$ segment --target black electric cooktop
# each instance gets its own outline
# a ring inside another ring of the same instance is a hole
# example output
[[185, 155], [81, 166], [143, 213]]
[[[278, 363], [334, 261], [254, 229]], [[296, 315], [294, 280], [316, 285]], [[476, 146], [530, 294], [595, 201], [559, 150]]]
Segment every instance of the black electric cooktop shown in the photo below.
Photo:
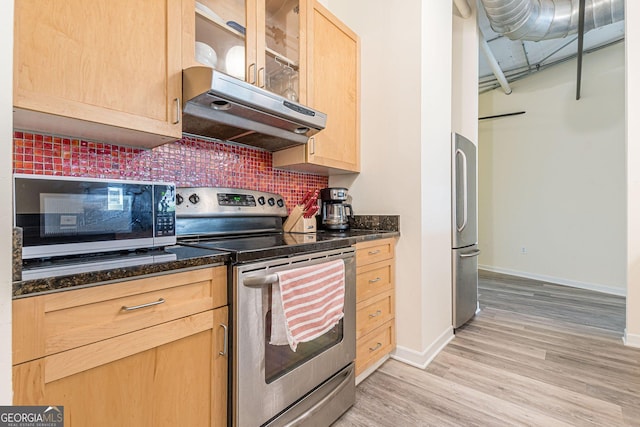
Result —
[[319, 233], [275, 233], [256, 235], [214, 238], [203, 236], [191, 236], [178, 240], [181, 245], [221, 250], [230, 252], [233, 263], [241, 263], [281, 257], [285, 257], [345, 247], [352, 245], [351, 238], [355, 236], [351, 232], [341, 233], [317, 232]]

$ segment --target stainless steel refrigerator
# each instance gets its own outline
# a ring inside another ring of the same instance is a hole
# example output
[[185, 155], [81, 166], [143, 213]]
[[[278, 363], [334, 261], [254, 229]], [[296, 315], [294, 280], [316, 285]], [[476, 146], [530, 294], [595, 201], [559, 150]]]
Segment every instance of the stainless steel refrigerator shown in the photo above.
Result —
[[463, 325], [474, 316], [478, 307], [478, 256], [480, 252], [478, 248], [477, 203], [477, 148], [475, 144], [461, 135], [453, 132], [452, 137], [452, 275], [453, 327], [457, 328]]

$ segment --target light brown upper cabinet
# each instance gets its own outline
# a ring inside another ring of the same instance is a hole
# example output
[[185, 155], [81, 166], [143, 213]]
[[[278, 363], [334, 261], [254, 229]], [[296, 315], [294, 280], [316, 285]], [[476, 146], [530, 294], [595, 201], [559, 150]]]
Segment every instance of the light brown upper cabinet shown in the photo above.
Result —
[[298, 0], [183, 0], [183, 68], [195, 65], [208, 65], [228, 74], [296, 101], [301, 97], [300, 62], [305, 45], [303, 28], [306, 4], [301, 4]]
[[14, 128], [32, 130], [147, 147], [155, 146], [181, 137], [180, 108], [181, 86], [181, 0], [161, 0], [134, 2], [123, 0], [15, 0], [14, 77]]
[[274, 167], [326, 174], [360, 172], [360, 42], [358, 36], [315, 0], [306, 0], [308, 5], [306, 20], [307, 45], [305, 67], [301, 72], [301, 80], [304, 86], [302, 102], [328, 115], [326, 128], [310, 139], [308, 145], [275, 152], [273, 156]]

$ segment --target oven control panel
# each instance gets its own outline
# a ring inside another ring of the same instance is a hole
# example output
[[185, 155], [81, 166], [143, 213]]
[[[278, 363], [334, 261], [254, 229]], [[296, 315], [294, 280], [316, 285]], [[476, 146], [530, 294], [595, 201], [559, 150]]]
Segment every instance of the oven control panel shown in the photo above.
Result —
[[224, 206], [256, 206], [256, 201], [254, 196], [249, 194], [222, 193], [218, 193], [217, 198], [219, 205]]
[[285, 217], [288, 213], [283, 197], [278, 194], [246, 189], [218, 188], [213, 187], [177, 187], [176, 192], [176, 217], [182, 217], [197, 216], [201, 217], [214, 216], [276, 216]]

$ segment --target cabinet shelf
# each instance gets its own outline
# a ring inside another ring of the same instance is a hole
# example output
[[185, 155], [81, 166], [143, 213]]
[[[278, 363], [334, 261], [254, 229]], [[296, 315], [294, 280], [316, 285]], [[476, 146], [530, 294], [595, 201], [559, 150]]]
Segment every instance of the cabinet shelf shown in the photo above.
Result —
[[[230, 34], [235, 36], [240, 39], [245, 40], [245, 34], [231, 27], [224, 22], [220, 17], [214, 16], [200, 9], [196, 8], [195, 13], [203, 18], [212, 24], [217, 26]], [[270, 48], [266, 47], [265, 49], [266, 53], [272, 57], [277, 58], [281, 61], [288, 64], [295, 69], [300, 65], [295, 61]]]
[[213, 16], [201, 10], [196, 8], [195, 10], [196, 14], [202, 17], [208, 21], [218, 26], [229, 33], [234, 35], [241, 39], [245, 39], [245, 35], [241, 32], [233, 28], [226, 24], [223, 20], [218, 17]]
[[293, 60], [283, 55], [278, 52], [267, 47], [265, 49], [266, 53], [275, 58], [276, 58], [282, 62], [286, 63], [296, 70], [298, 69], [298, 64]]

